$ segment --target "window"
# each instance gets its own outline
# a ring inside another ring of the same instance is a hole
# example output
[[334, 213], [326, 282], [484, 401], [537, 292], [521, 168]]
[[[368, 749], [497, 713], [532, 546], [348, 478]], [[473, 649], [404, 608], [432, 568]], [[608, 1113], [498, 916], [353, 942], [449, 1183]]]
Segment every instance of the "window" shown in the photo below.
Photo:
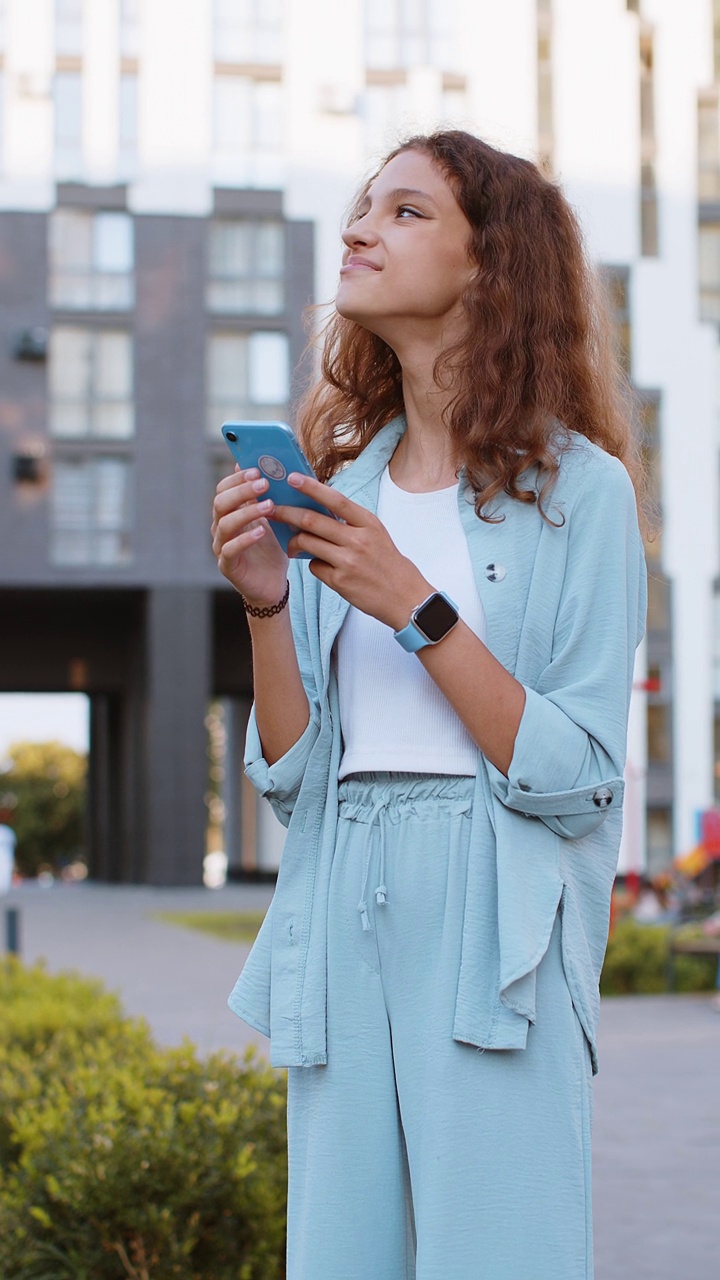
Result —
[[364, 100], [364, 112], [366, 132], [366, 146], [369, 153], [386, 152], [388, 148], [397, 144], [407, 124], [409, 107], [408, 92], [404, 73], [399, 73], [400, 77], [386, 82], [372, 81], [366, 85]]
[[209, 278], [207, 289], [207, 304], [210, 311], [225, 314], [241, 313], [271, 315], [281, 313], [284, 307], [284, 229], [281, 221], [217, 220], [210, 225]]
[[671, 625], [670, 583], [651, 567], [648, 574], [648, 600], [647, 623], [648, 632], [668, 632]]
[[446, 75], [443, 77], [441, 118], [452, 127], [461, 127], [467, 121], [469, 112], [469, 104], [467, 94], [467, 85], [465, 77]]
[[55, 0], [55, 48], [58, 55], [78, 56], [82, 54], [83, 48], [83, 6], [84, 0]]
[[672, 860], [673, 853], [672, 810], [668, 808], [654, 808], [648, 811], [647, 822], [647, 851], [648, 873], [651, 877], [666, 868]]
[[700, 319], [720, 324], [720, 223], [709, 222], [700, 224], [698, 236], [700, 303]]
[[716, 702], [720, 702], [720, 584], [716, 583], [713, 598], [713, 662], [714, 684], [714, 698]]
[[132, 436], [134, 432], [132, 339], [129, 333], [121, 331], [79, 328], [62, 326], [54, 329], [51, 336], [49, 374], [50, 406], [50, 431], [55, 437], [69, 439], [93, 436], [109, 439], [125, 439]]
[[56, 169], [58, 176], [66, 178], [77, 178], [81, 176], [82, 166], [82, 85], [81, 74], [74, 72], [61, 72], [54, 76], [54, 129]]
[[50, 298], [52, 306], [73, 309], [123, 310], [132, 306], [134, 290], [133, 270], [134, 260], [133, 227], [131, 215], [120, 212], [96, 212], [66, 209], [58, 209], [52, 215], [50, 221]]
[[649, 703], [647, 707], [648, 757], [648, 764], [669, 764], [671, 760], [671, 709], [668, 704], [658, 703]]
[[249, 152], [280, 153], [283, 141], [283, 101], [282, 86], [279, 81], [258, 79], [244, 75], [218, 75], [214, 82], [214, 147], [216, 155], [233, 159]]
[[418, 65], [428, 65], [447, 70], [456, 64], [457, 58], [452, 34], [457, 24], [453, 0], [365, 0], [365, 27], [366, 61], [368, 68], [378, 70], [408, 68]]
[[553, 170], [554, 136], [553, 105], [552, 46], [552, 7], [551, 0], [537, 0], [537, 107], [538, 129], [538, 164], [543, 173], [550, 175]]
[[658, 394], [646, 393], [638, 393], [637, 402], [641, 449], [648, 479], [649, 496], [653, 507], [654, 527], [644, 541], [646, 557], [657, 568], [662, 556], [662, 466], [661, 456], [659, 413], [660, 402]]
[[136, 74], [122, 74], [119, 83], [119, 163], [123, 177], [131, 176], [134, 171], [137, 161], [138, 123], [138, 78]]
[[652, 27], [642, 23], [640, 33], [640, 116], [641, 148], [641, 252], [643, 256], [657, 256], [659, 251], [658, 234], [658, 201], [655, 169], [656, 155], [654, 61], [654, 33]]
[[629, 285], [629, 272], [627, 268], [604, 265], [600, 269], [600, 278], [605, 288], [607, 307], [611, 324], [616, 355], [624, 371], [629, 375], [631, 367], [631, 335]]
[[141, 0], [120, 0], [120, 51], [122, 57], [133, 59], [138, 58], [139, 50], [140, 8]]
[[235, 418], [271, 420], [284, 416], [289, 395], [289, 355], [287, 334], [278, 332], [266, 331], [249, 333], [215, 333], [209, 338], [207, 375], [208, 387], [208, 433], [215, 438], [222, 421]]
[[698, 99], [698, 196], [700, 200], [720, 201], [720, 139], [718, 109], [718, 89], [714, 88], [700, 92]]
[[116, 566], [128, 564], [131, 560], [130, 529], [130, 465], [125, 459], [109, 457], [59, 460], [54, 463], [51, 491], [50, 519], [51, 523], [51, 557], [54, 564], [68, 567], [90, 565]]
[[214, 54], [216, 61], [227, 63], [247, 63], [276, 64], [282, 61], [283, 0], [213, 0]]

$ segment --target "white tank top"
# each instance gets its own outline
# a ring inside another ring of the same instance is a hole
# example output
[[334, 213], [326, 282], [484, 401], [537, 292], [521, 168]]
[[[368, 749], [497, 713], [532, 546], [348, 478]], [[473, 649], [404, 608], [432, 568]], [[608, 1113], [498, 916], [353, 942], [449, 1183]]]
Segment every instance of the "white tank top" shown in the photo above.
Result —
[[[455, 712], [415, 655], [406, 653], [394, 638], [391, 628], [351, 606], [338, 636], [335, 654], [343, 745], [339, 777], [366, 771], [394, 771], [475, 776], [478, 748]], [[445, 591], [458, 606], [461, 618], [482, 641], [486, 635], [484, 611], [477, 592], [469, 552], [458, 509], [458, 486], [427, 493], [411, 493], [396, 487], [386, 468], [381, 478], [377, 514], [400, 552], [409, 558], [436, 589]]]

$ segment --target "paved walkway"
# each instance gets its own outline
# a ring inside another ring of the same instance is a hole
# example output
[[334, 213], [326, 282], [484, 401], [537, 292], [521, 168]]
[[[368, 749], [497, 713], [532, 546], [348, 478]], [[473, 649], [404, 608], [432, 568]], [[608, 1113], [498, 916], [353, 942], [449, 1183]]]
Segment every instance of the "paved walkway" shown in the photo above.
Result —
[[[706, 997], [643, 997], [604, 1001], [600, 1040], [601, 1069], [595, 1092], [595, 1200], [596, 1280], [713, 1280], [720, 1272], [720, 1017]], [[267, 1042], [232, 1016], [225, 1002], [248, 948], [155, 921], [152, 913], [167, 910], [234, 910], [263, 908], [271, 894], [264, 886], [229, 886], [221, 891], [108, 887], [85, 884], [15, 889], [6, 903], [20, 906], [22, 954], [27, 963], [44, 956], [51, 970], [71, 968], [98, 977], [120, 993], [127, 1011], [147, 1017], [160, 1042], [177, 1043], [187, 1035], [203, 1050], [225, 1048], [239, 1051], [250, 1042], [266, 1052]]]

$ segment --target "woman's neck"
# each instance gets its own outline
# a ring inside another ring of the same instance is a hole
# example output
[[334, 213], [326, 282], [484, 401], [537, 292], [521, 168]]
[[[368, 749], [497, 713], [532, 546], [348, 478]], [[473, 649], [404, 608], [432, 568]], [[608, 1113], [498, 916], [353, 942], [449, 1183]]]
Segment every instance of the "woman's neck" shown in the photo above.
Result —
[[398, 486], [411, 492], [426, 492], [448, 487], [456, 482], [458, 465], [447, 429], [443, 420], [443, 412], [449, 403], [450, 394], [438, 388], [432, 377], [433, 362], [420, 369], [403, 367], [403, 390], [407, 428], [394, 453], [389, 466], [391, 478]]

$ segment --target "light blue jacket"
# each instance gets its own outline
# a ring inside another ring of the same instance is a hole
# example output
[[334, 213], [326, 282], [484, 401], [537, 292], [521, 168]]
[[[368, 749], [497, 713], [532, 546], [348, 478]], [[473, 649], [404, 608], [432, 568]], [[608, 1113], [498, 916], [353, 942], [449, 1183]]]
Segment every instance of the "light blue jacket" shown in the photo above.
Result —
[[[536, 970], [547, 948], [558, 908], [562, 913], [563, 960], [573, 1002], [595, 1058], [599, 977], [607, 939], [610, 899], [620, 840], [627, 723], [635, 650], [643, 635], [646, 603], [645, 567], [632, 485], [623, 464], [573, 432], [551, 500], [550, 517], [565, 520], [559, 528], [543, 521], [536, 506], [503, 497], [494, 508], [505, 520], [491, 525], [477, 518], [465, 480], [459, 486], [460, 513], [487, 622], [487, 646], [526, 689], [526, 701], [507, 778], [479, 752], [468, 878], [453, 1038], [486, 1049], [522, 1049], [535, 1014]], [[274, 900], [228, 1003], [235, 1013], [271, 1039], [271, 1062], [279, 1067], [326, 1063], [326, 937], [328, 892], [337, 818], [337, 778], [341, 747], [338, 693], [330, 654], [349, 605], [310, 574], [304, 561], [291, 562], [291, 613], [299, 664], [311, 711], [308, 727], [295, 745], [271, 767], [265, 762], [253, 716], [248, 731], [245, 771], [288, 829]], [[380, 477], [406, 426], [400, 417], [383, 428], [354, 463], [334, 478], [336, 487], [365, 508], [376, 511]], [[538, 473], [531, 468], [524, 479], [532, 485]]]

